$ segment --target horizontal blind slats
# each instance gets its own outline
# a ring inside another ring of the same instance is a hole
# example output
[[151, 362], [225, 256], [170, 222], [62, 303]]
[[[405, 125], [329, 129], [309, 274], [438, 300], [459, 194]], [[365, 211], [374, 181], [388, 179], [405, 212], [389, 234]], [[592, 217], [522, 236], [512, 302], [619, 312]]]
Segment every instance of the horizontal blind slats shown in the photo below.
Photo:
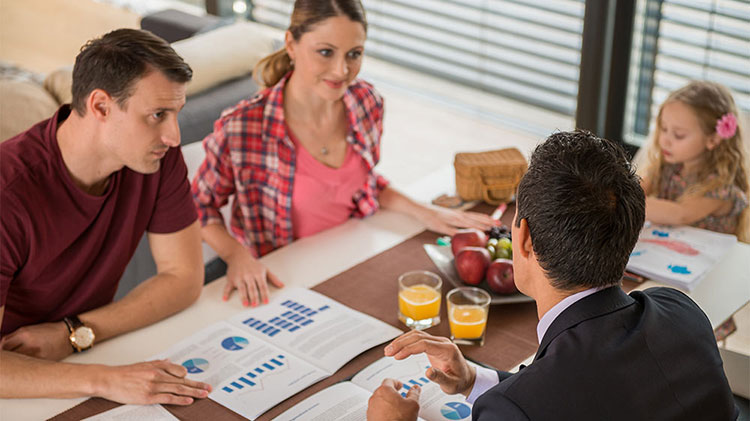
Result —
[[[581, 40], [584, 10], [583, 0], [448, 0], [363, 0], [368, 19], [367, 54], [485, 90], [508, 96], [521, 101], [572, 116], [575, 112], [579, 73]], [[287, 27], [294, 0], [255, 0], [252, 13], [256, 20], [283, 28]]]

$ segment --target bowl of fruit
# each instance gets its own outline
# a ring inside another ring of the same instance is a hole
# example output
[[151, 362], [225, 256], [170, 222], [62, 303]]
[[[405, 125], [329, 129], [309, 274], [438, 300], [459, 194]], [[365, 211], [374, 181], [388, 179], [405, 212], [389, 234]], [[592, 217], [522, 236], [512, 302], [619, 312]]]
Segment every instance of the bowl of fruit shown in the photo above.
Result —
[[491, 293], [491, 304], [499, 304], [534, 301], [533, 299], [519, 292], [515, 285], [513, 270], [511, 230], [506, 226], [495, 226], [487, 233], [474, 229], [467, 229], [459, 230], [450, 240], [450, 247], [427, 244], [423, 245], [426, 252], [450, 283], [457, 287], [467, 285], [481, 288]]

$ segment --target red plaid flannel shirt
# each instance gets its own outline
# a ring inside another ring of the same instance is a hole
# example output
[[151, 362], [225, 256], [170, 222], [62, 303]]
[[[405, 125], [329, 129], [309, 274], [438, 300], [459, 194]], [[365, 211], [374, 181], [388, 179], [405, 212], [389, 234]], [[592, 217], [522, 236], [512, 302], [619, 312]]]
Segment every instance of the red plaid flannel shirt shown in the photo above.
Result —
[[[291, 205], [296, 161], [294, 146], [287, 134], [283, 106], [283, 90], [289, 74], [277, 84], [264, 90], [250, 100], [244, 100], [224, 111], [214, 125], [214, 131], [203, 140], [206, 156], [192, 183], [192, 191], [202, 225], [225, 224], [219, 210], [234, 195], [231, 207], [231, 231], [236, 239], [246, 246], [257, 258], [293, 241]], [[352, 199], [355, 209], [352, 216], [363, 217], [373, 214], [378, 208], [377, 196], [389, 182], [372, 170], [379, 160], [383, 113], [383, 99], [369, 83], [356, 79], [343, 96], [351, 131], [346, 139], [362, 157], [370, 171], [367, 181]]]

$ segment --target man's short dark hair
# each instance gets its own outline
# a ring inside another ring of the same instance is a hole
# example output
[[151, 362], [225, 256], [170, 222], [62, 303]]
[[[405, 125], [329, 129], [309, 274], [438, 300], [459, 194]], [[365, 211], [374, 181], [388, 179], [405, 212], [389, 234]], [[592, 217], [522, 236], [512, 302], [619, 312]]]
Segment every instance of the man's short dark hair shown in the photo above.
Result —
[[529, 168], [518, 187], [517, 202], [518, 211], [516, 226], [522, 218], [527, 220], [536, 258], [555, 288], [568, 291], [582, 288], [601, 287], [619, 284], [626, 265], [644, 222], [645, 214], [645, 197], [637, 176], [630, 164], [623, 149], [618, 144], [598, 137], [586, 131], [577, 130], [572, 132], [560, 132], [552, 134], [533, 151]]
[[156, 70], [161, 71], [171, 82], [188, 83], [192, 77], [192, 70], [167, 42], [147, 31], [134, 29], [118, 29], [96, 39], [91, 40], [81, 48], [74, 65], [72, 87], [72, 107], [80, 116], [85, 114], [88, 95], [95, 89], [102, 89], [115, 99], [120, 107], [124, 107], [128, 98], [132, 95], [136, 83], [150, 72]]

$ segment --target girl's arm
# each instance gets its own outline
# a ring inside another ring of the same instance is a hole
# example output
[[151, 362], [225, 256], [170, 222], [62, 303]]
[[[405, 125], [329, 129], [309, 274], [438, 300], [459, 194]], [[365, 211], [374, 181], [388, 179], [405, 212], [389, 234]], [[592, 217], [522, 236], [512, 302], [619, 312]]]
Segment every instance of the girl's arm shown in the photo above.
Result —
[[646, 197], [646, 219], [655, 223], [673, 225], [689, 225], [699, 221], [710, 215], [721, 215], [725, 214], [731, 210], [732, 202], [730, 201], [704, 197], [686, 197], [678, 201], [674, 201], [652, 197]]

